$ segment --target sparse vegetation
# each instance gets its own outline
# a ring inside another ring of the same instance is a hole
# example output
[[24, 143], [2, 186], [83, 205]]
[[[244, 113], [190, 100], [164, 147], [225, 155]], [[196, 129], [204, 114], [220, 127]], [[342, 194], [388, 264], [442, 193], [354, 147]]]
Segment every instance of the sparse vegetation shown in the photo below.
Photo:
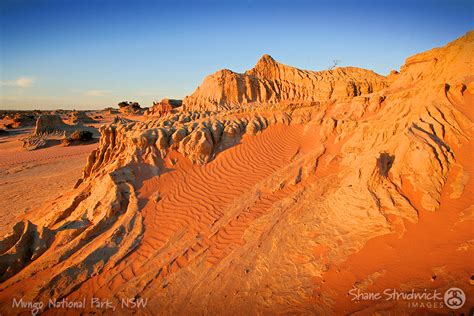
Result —
[[79, 130], [72, 133], [69, 137], [65, 137], [62, 141], [63, 145], [68, 146], [74, 143], [85, 142], [92, 140], [93, 136], [92, 132], [83, 130]]
[[139, 103], [137, 102], [123, 101], [119, 103], [118, 104], [119, 108], [129, 107], [131, 108], [140, 109], [141, 107]]
[[142, 109], [139, 103], [137, 102], [123, 101], [119, 103], [118, 102], [119, 110], [120, 112], [126, 115], [131, 115], [136, 113], [142, 110]]
[[341, 60], [335, 59], [332, 61], [333, 63], [329, 68], [328, 66], [328, 70], [332, 70], [334, 69], [340, 64]]

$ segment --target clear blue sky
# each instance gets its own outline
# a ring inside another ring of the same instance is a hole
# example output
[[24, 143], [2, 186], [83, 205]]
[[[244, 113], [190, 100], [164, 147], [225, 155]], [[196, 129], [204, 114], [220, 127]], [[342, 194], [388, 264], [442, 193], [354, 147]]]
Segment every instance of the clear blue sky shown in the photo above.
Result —
[[315, 70], [326, 69], [334, 58], [342, 60], [341, 66], [355, 66], [370, 69], [385, 75], [392, 69], [398, 69], [409, 55], [446, 44], [473, 28], [473, 1], [263, 1], [191, 1], [51, 0], [0, 0], [0, 109], [13, 108], [103, 108], [124, 100], [135, 100], [146, 106], [164, 97], [181, 98], [192, 93], [205, 76], [223, 67], [242, 72], [252, 67], [263, 53], [268, 53], [281, 62], [301, 68]]

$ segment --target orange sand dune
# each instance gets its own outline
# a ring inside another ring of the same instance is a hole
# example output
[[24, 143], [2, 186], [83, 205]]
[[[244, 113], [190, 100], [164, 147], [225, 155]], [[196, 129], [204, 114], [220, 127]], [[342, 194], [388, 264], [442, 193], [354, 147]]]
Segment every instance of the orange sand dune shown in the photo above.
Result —
[[[287, 196], [293, 190], [291, 185], [277, 192], [260, 192], [254, 201], [235, 201], [245, 196], [260, 182], [277, 170], [290, 163], [296, 154], [308, 149], [313, 136], [312, 132], [304, 135], [303, 126], [290, 127], [282, 125], [272, 127], [257, 136], [244, 137], [242, 143], [224, 152], [211, 162], [203, 166], [192, 165], [178, 153], [171, 154], [169, 159], [177, 159], [178, 163], [157, 179], [145, 180], [139, 192], [139, 199], [146, 200], [155, 193], [157, 188], [161, 199], [158, 204], [152, 200], [145, 204], [142, 211], [147, 229], [137, 250], [112, 270], [107, 279], [92, 278], [82, 286], [80, 291], [73, 293], [71, 297], [96, 296], [105, 296], [127, 286], [131, 278], [136, 278], [150, 270], [161, 271], [152, 282], [161, 283], [166, 275], [188, 265], [191, 260], [203, 260], [199, 256], [205, 247], [205, 265], [209, 270], [240, 245], [245, 244], [244, 233], [249, 224], [264, 214], [274, 202]], [[175, 235], [181, 236], [178, 245], [168, 246]], [[232, 211], [232, 207], [242, 204], [249, 204], [249, 206]], [[183, 254], [175, 259], [176, 254]], [[148, 286], [155, 287], [151, 282]]]
[[[417, 314], [446, 313], [450, 310], [438, 302], [438, 308], [407, 308], [408, 302], [397, 302], [380, 300], [376, 302], [352, 301], [354, 296], [347, 294], [357, 284], [368, 284], [362, 288], [364, 292], [382, 292], [386, 289], [397, 289], [409, 291], [413, 288], [434, 290], [439, 289], [442, 293], [451, 287], [461, 287], [466, 294], [467, 300], [465, 304], [468, 308], [474, 304], [474, 288], [470, 283], [474, 265], [474, 251], [472, 247], [473, 230], [474, 180], [469, 178], [461, 198], [454, 199], [450, 197], [451, 190], [445, 190], [441, 198], [441, 206], [435, 213], [427, 211], [420, 207], [419, 221], [415, 223], [404, 222], [404, 227], [391, 234], [373, 238], [358, 252], [352, 255], [343, 263], [331, 268], [314, 282], [318, 285], [314, 292], [316, 304], [321, 303], [321, 293], [337, 293], [334, 312], [338, 314], [369, 314], [390, 310], [397, 313]], [[473, 174], [474, 168], [469, 162], [474, 153], [472, 148], [464, 144], [458, 150], [458, 163], [465, 167], [468, 174]], [[420, 201], [420, 195], [407, 183], [404, 190], [411, 201]], [[449, 175], [446, 185], [449, 189], [461, 171], [455, 169]]]
[[[165, 315], [344, 314], [445, 314], [455, 310], [439, 296], [431, 302], [399, 300], [352, 300], [352, 292], [379, 293], [389, 288], [404, 293], [438, 291], [442, 296], [449, 287], [460, 287], [468, 298], [457, 312], [468, 314], [473, 303], [473, 196], [474, 190], [472, 158], [474, 129], [472, 59], [474, 36], [472, 31], [447, 45], [409, 57], [399, 72], [386, 77], [353, 67], [320, 72], [305, 71], [280, 64], [266, 55], [252, 69], [241, 75], [224, 69], [211, 76], [179, 108], [146, 112], [150, 115], [133, 121], [120, 119], [100, 127], [100, 141], [90, 154], [75, 186], [23, 215], [1, 217], [16, 222], [0, 240], [0, 312], [6, 315], [32, 311], [32, 307], [11, 306], [13, 298], [44, 304], [38, 310], [45, 314], [161, 314]], [[31, 153], [5, 154], [6, 165], [80, 158], [93, 145], [62, 150], [56, 146]], [[47, 306], [50, 299], [66, 302], [84, 302], [85, 307]], [[47, 119], [57, 125], [65, 128], [57, 118]], [[126, 304], [131, 301], [144, 303], [133, 307]]]

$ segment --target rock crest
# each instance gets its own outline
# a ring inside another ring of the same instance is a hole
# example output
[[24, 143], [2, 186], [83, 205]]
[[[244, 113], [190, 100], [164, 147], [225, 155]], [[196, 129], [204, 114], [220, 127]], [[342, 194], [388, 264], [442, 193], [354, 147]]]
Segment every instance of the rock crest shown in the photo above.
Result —
[[387, 86], [386, 78], [368, 70], [353, 67], [337, 68], [333, 70], [321, 71], [314, 71], [302, 70], [279, 63], [265, 53], [253, 68], [241, 74], [225, 69], [217, 72], [205, 78], [203, 82], [193, 94], [184, 99], [183, 104], [186, 110], [215, 110], [237, 108], [247, 104], [276, 104], [284, 102], [311, 102], [344, 101], [360, 95], [375, 92]]

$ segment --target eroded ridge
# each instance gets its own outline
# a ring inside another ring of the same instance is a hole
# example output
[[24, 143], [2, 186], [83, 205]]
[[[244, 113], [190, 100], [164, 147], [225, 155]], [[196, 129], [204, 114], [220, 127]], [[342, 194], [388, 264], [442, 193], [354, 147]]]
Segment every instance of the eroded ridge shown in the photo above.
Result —
[[[192, 109], [196, 103], [207, 109], [207, 103], [198, 98], [185, 102], [190, 107], [177, 111], [167, 111], [141, 122], [120, 120], [102, 127], [99, 148], [92, 152], [75, 189], [38, 210], [30, 220], [16, 224], [13, 232], [0, 241], [1, 271], [0, 301], [5, 302], [17, 294], [31, 299], [101, 297], [118, 301], [122, 298], [150, 297], [149, 312], [159, 310], [169, 314], [182, 313], [329, 312], [335, 304], [330, 295], [318, 304], [313, 302], [314, 279], [358, 250], [370, 239], [398, 229], [403, 233], [404, 221], [417, 222], [419, 210], [435, 211], [439, 206], [448, 176], [457, 162], [456, 151], [463, 146], [472, 146], [472, 98], [474, 88], [468, 64], [472, 66], [474, 32], [470, 33], [446, 46], [409, 58], [399, 73], [377, 82], [378, 89], [367, 87], [345, 98], [317, 100], [287, 96], [292, 102], [248, 104], [237, 98], [238, 107], [226, 110], [227, 106], [210, 110]], [[258, 66], [247, 75], [272, 78], [273, 74]], [[296, 86], [300, 96], [308, 89]], [[463, 187], [458, 187], [455, 196], [462, 196]], [[290, 70], [302, 76], [311, 74]], [[273, 63], [267, 56], [262, 62]], [[276, 73], [288, 72], [284, 67]]]

